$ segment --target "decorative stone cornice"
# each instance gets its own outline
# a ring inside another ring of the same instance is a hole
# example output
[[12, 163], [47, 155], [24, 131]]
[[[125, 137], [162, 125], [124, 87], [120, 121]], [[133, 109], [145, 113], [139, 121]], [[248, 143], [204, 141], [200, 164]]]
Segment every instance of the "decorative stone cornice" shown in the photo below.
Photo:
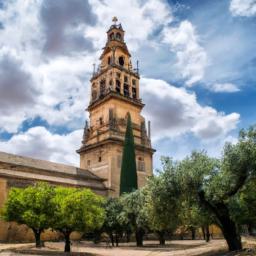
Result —
[[90, 111], [101, 104], [106, 102], [108, 100], [114, 98], [119, 99], [123, 101], [127, 102], [140, 108], [141, 109], [143, 108], [145, 104], [142, 103], [141, 100], [138, 100], [123, 96], [124, 95], [119, 94], [116, 92], [111, 91], [106, 94], [105, 94], [103, 98], [100, 98], [94, 101], [88, 106], [87, 110]]
[[[111, 143], [122, 145], [123, 145], [124, 141], [123, 139], [115, 137], [110, 137], [106, 139], [96, 143], [88, 145], [84, 145], [79, 149], [76, 152], [80, 154], [80, 153], [92, 150], [101, 146]], [[135, 144], [135, 149], [141, 150], [152, 153], [153, 154], [156, 150], [150, 147], [145, 146], [140, 144]]]

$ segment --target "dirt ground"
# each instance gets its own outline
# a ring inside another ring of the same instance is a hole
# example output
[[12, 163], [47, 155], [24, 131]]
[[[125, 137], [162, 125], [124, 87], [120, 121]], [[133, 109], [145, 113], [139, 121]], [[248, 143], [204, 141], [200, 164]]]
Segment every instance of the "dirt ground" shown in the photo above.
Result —
[[[139, 248], [133, 243], [126, 244], [122, 243], [118, 248], [114, 247], [110, 247], [103, 243], [96, 245], [90, 242], [73, 242], [71, 255], [76, 256], [146, 256], [251, 256], [256, 255], [255, 250], [249, 250], [239, 253], [228, 254], [226, 244], [224, 240], [213, 240], [209, 243], [199, 240], [192, 241], [190, 240], [185, 240], [181, 241], [168, 241], [165, 246], [159, 246], [155, 241], [146, 241], [143, 247]], [[53, 255], [58, 256], [67, 255], [62, 252], [65, 244], [61, 242], [46, 242], [45, 247], [39, 250], [35, 249], [30, 243], [25, 249], [24, 246], [20, 249], [15, 249], [0, 251], [0, 256], [31, 255]], [[250, 242], [247, 242], [246, 247], [253, 247]]]

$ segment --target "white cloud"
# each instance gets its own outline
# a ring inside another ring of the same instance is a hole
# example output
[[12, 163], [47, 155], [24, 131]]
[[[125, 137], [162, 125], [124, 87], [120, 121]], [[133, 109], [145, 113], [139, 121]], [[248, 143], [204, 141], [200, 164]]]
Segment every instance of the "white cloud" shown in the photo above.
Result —
[[[1, 76], [0, 81], [1, 117], [0, 130], [4, 130], [10, 132], [16, 132], [23, 121], [39, 116], [44, 119], [51, 125], [64, 125], [74, 129], [81, 127], [84, 117], [84, 110], [89, 101], [89, 78], [92, 68], [92, 64], [95, 58], [94, 51], [89, 54], [82, 48], [76, 49], [79, 55], [69, 53], [74, 53], [73, 44], [60, 44], [61, 52], [69, 51], [67, 55], [59, 55], [58, 51], [54, 52], [51, 46], [50, 38], [47, 42], [49, 29], [45, 31], [46, 25], [50, 26], [50, 21], [56, 21], [59, 25], [66, 37], [72, 37], [73, 33], [67, 35], [65, 26], [71, 25], [65, 21], [63, 25], [60, 20], [68, 14], [66, 5], [62, 9], [56, 8], [54, 9], [50, 3], [44, 2], [44, 11], [40, 13], [42, 1], [38, 0], [28, 1], [18, 0], [6, 3], [4, 10], [0, 9], [0, 19], [3, 25], [3, 29], [1, 29], [0, 46], [0, 70]], [[82, 13], [86, 16], [83, 20], [80, 13], [88, 7], [84, 1], [76, 0], [76, 4], [71, 11], [71, 19], [70, 23], [77, 21], [77, 26], [79, 26], [79, 19], [74, 18], [78, 12], [83, 25], [87, 20], [86, 13]], [[48, 17], [51, 20], [43, 24], [41, 15]], [[47, 50], [52, 58], [45, 55], [46, 48], [45, 43], [48, 42], [48, 46]], [[56, 5], [61, 2], [53, 1]], [[84, 8], [76, 8], [81, 5]], [[92, 25], [92, 20], [88, 22]]]
[[231, 83], [217, 83], [213, 84], [210, 88], [213, 92], [226, 92], [231, 93], [240, 91], [240, 90], [235, 84]]
[[76, 130], [70, 133], [65, 135], [53, 134], [51, 133], [43, 127], [34, 127], [23, 133], [15, 135], [8, 141], [2, 142], [0, 140], [0, 150], [6, 152], [25, 156], [47, 160], [55, 162], [59, 162], [79, 166], [79, 155], [75, 152], [80, 146], [82, 135], [82, 130]]
[[248, 17], [255, 16], [256, 14], [256, 0], [231, 0], [230, 5], [230, 10], [233, 16], [243, 16]]
[[137, 0], [128, 0], [124, 1], [116, 0], [104, 0], [100, 1], [96, 0], [90, 0], [93, 5], [93, 9], [99, 18], [97, 25], [93, 27], [89, 27], [86, 32], [86, 35], [91, 37], [95, 44], [95, 48], [100, 48], [105, 44], [106, 40], [106, 29], [110, 26], [112, 17], [117, 16], [119, 20], [122, 24], [126, 33], [125, 38], [126, 41], [130, 50], [136, 50], [140, 45], [144, 45], [146, 40], [148, 43], [148, 37], [158, 28], [167, 24], [173, 20], [173, 18], [170, 6], [165, 0], [157, 0], [159, 1], [151, 0]]
[[[137, 1], [131, 0], [120, 3], [120, 1], [89, 1], [75, 0], [71, 7], [67, 4], [62, 5], [62, 1], [44, 1], [38, 0], [28, 1], [18, 0], [4, 4], [5, 8], [0, 10], [0, 19], [3, 26], [0, 39], [0, 49], [8, 47], [10, 52], [15, 52], [15, 58], [22, 61], [22, 68], [31, 81], [31, 86], [26, 86], [26, 91], [31, 93], [30, 104], [25, 104], [10, 115], [1, 116], [1, 122], [0, 129], [15, 133], [24, 120], [38, 116], [44, 119], [51, 125], [64, 125], [75, 129], [81, 127], [85, 108], [88, 104], [90, 95], [89, 89], [90, 85], [89, 79], [92, 71], [92, 65], [101, 53], [90, 48], [90, 52], [86, 51], [87, 47], [73, 47], [85, 40], [91, 40], [97, 45], [96, 49], [102, 49], [106, 40], [106, 30], [111, 25], [111, 17], [118, 14], [126, 32], [129, 48], [135, 48], [142, 44], [156, 28], [173, 20], [169, 5], [164, 1]], [[21, 90], [16, 90], [16, 94], [20, 94]], [[64, 42], [63, 37], [70, 38]], [[8, 109], [1, 106], [2, 111]], [[37, 94], [31, 94], [36, 89]], [[76, 36], [79, 31], [80, 39]], [[125, 13], [119, 11], [126, 9]], [[58, 34], [53, 32], [57, 29]], [[131, 19], [131, 12], [134, 17]], [[158, 12], [154, 13], [157, 8]]]
[[[188, 21], [181, 22], [178, 27], [171, 27], [170, 23], [174, 20], [169, 4], [164, 0], [133, 0], [121, 1], [117, 0], [107, 1], [90, 0], [88, 1], [76, 0], [74, 9], [64, 4], [61, 9], [56, 7], [63, 1], [45, 1], [44, 9], [41, 9], [43, 1], [39, 0], [25, 1], [21, 0], [7, 2], [7, 9], [0, 10], [0, 19], [3, 26], [0, 39], [0, 52], [7, 47], [16, 66], [12, 68], [26, 81], [18, 87], [17, 83], [13, 82], [18, 89], [10, 95], [11, 101], [19, 105], [13, 111], [12, 106], [0, 109], [1, 113], [8, 110], [8, 114], [1, 114], [0, 129], [15, 133], [24, 120], [39, 116], [47, 121], [50, 125], [67, 127], [75, 131], [65, 135], [53, 134], [42, 127], [34, 127], [23, 133], [16, 134], [8, 141], [0, 142], [0, 149], [13, 153], [31, 156], [59, 162], [78, 163], [75, 151], [79, 146], [82, 136], [81, 130], [84, 117], [84, 109], [88, 105], [90, 94], [90, 77], [93, 63], [97, 60], [106, 41], [106, 31], [110, 25], [112, 16], [118, 16], [126, 32], [126, 42], [131, 51], [138, 50], [146, 45], [155, 46], [164, 43], [151, 35], [164, 29], [164, 41], [177, 56], [177, 62], [176, 69], [186, 81], [187, 86], [191, 86], [204, 78], [204, 68], [208, 65], [208, 56], [202, 47], [194, 26]], [[174, 87], [161, 80], [148, 79], [144, 78], [141, 82], [142, 97], [146, 104], [145, 113], [152, 121], [154, 138], [172, 137], [191, 133], [201, 139], [215, 139], [228, 135], [231, 130], [235, 128], [240, 116], [236, 113], [228, 114], [221, 113], [210, 107], [201, 106], [197, 101], [196, 95], [184, 89]], [[153, 63], [154, 58], [150, 56], [149, 60]], [[7, 77], [0, 77], [1, 82]], [[18, 96], [21, 101], [15, 101]], [[94, 47], [90, 46], [90, 39]], [[89, 45], [90, 52], [86, 51]], [[61, 41], [64, 37], [68, 40]], [[20, 87], [24, 89], [21, 93]]]
[[64, 54], [69, 55], [75, 52], [88, 51], [92, 50], [92, 42], [85, 37], [83, 32], [88, 25], [94, 25], [96, 21], [96, 17], [92, 11], [92, 7], [87, 0], [74, 0], [70, 1], [54, 0], [44, 0], [40, 7], [40, 16], [44, 33], [45, 33], [45, 40], [43, 50], [44, 53], [52, 55]]
[[26, 68], [22, 60], [17, 55], [15, 50], [11, 50], [6, 47], [2, 47], [4, 48], [0, 48], [0, 100], [1, 104], [0, 109], [0, 130], [9, 130], [7, 131], [15, 132], [20, 123], [23, 121], [26, 116], [26, 110], [32, 107], [35, 103], [39, 93], [36, 87], [34, 87], [34, 83], [33, 79], [31, 75]]
[[198, 103], [195, 93], [189, 93], [185, 88], [178, 88], [169, 84], [162, 80], [143, 78], [141, 80], [141, 94], [143, 95], [143, 99], [146, 104], [144, 111], [145, 116], [152, 121], [152, 129], [154, 140], [165, 137], [169, 137], [171, 138], [182, 134], [191, 133], [203, 140], [211, 140], [216, 139], [222, 136], [226, 136], [231, 131], [237, 127], [240, 115], [236, 113], [226, 114], [208, 106], [203, 106]]
[[186, 80], [186, 86], [193, 86], [197, 82], [203, 79], [205, 69], [208, 64], [208, 60], [207, 55], [204, 49], [200, 46], [198, 36], [196, 33], [195, 29], [191, 22], [185, 20], [180, 23], [178, 27], [168, 27], [163, 30], [163, 42], [164, 42], [170, 45], [170, 50], [176, 53], [177, 57], [176, 70], [180, 73], [182, 78]]

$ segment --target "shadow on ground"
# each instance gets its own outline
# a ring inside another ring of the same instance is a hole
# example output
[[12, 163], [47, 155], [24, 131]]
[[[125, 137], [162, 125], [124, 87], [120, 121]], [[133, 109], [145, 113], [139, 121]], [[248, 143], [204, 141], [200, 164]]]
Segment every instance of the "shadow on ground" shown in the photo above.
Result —
[[199, 242], [195, 244], [181, 244], [173, 242], [170, 244], [163, 245], [153, 244], [148, 243], [143, 245], [142, 247], [138, 247], [134, 244], [121, 244], [117, 247], [108, 247], [102, 243], [100, 244], [94, 245], [96, 244], [90, 244], [82, 242], [78, 242], [80, 243], [75, 243], [74, 246], [79, 248], [80, 247], [103, 248], [115, 248], [127, 250], [127, 249], [145, 251], [149, 251], [149, 250], [153, 252], [154, 251], [167, 251], [186, 250], [204, 246], [208, 244], [205, 242]]
[[20, 255], [18, 254], [25, 255], [39, 255], [46, 256], [44, 255], [55, 256], [63, 256], [67, 255], [72, 256], [99, 256], [99, 254], [95, 254], [82, 252], [70, 252], [72, 253], [59, 252], [52, 250], [43, 249], [43, 250], [32, 249], [28, 249], [28, 250], [14, 250], [11, 252], [15, 252], [15, 255]]

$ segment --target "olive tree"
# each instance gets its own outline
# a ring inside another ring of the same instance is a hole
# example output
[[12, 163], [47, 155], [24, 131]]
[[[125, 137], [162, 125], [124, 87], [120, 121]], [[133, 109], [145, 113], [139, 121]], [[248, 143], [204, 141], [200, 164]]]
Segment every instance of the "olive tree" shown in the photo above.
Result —
[[179, 204], [180, 190], [176, 175], [175, 169], [175, 165], [170, 158], [162, 158], [163, 171], [159, 172], [157, 176], [155, 176], [148, 180], [148, 182], [145, 188], [146, 196], [146, 210], [148, 221], [149, 228], [153, 231], [158, 235], [160, 244], [163, 245], [165, 244], [165, 238], [166, 234], [172, 234], [178, 226], [179, 222]]
[[231, 203], [236, 194], [240, 191], [255, 172], [256, 168], [256, 130], [254, 126], [249, 129], [240, 131], [239, 141], [235, 144], [226, 144], [224, 148], [222, 158], [219, 160], [208, 157], [205, 152], [194, 152], [179, 164], [180, 181], [182, 185], [184, 194], [185, 193], [192, 196], [197, 196], [199, 204], [213, 214], [218, 224], [222, 231], [223, 235], [227, 242], [230, 251], [238, 250], [242, 248], [241, 238], [238, 229], [231, 212]]
[[121, 217], [122, 221], [127, 225], [130, 225], [135, 234], [136, 242], [137, 246], [143, 246], [143, 238], [148, 228], [148, 223], [145, 191], [144, 189], [140, 189], [130, 193], [125, 194], [124, 193], [120, 199], [123, 206], [123, 209]]

